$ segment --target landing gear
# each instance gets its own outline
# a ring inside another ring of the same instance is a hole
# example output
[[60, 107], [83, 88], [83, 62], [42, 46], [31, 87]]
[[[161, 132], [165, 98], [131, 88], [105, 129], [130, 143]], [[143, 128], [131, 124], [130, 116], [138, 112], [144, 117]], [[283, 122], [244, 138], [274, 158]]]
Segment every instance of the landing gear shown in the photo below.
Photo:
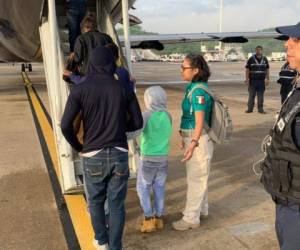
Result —
[[32, 72], [32, 64], [30, 63], [22, 63], [21, 66], [21, 71], [24, 72], [26, 71], [27, 68], [29, 72]]

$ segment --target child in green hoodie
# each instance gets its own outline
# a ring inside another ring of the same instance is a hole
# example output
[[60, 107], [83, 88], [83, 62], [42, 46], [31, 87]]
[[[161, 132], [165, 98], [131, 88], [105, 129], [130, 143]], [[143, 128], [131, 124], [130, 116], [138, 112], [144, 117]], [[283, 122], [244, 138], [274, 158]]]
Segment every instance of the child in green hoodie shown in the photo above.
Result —
[[[144, 215], [144, 219], [140, 228], [141, 232], [151, 232], [164, 227], [162, 217], [164, 213], [165, 186], [168, 168], [168, 157], [170, 146], [170, 140], [172, 132], [172, 123], [171, 116], [167, 110], [167, 97], [165, 91], [159, 86], [154, 86], [145, 90], [144, 99], [146, 110], [143, 114], [143, 129], [141, 133], [141, 140], [140, 144], [141, 152], [141, 163], [138, 169], [137, 180], [137, 190]], [[152, 208], [151, 199], [151, 193], [152, 189], [154, 194], [154, 205]]]

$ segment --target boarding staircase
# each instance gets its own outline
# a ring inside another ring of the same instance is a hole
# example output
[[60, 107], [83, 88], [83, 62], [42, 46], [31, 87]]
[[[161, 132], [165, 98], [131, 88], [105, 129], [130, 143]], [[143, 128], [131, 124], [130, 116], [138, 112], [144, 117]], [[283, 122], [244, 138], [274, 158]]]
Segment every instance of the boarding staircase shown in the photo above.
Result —
[[[68, 30], [64, 2], [63, 0], [45, 0], [43, 10], [41, 14], [40, 37], [43, 54], [43, 59], [50, 105], [53, 130], [56, 144], [57, 160], [54, 164], [57, 170], [63, 194], [79, 193], [83, 191], [83, 171], [78, 154], [71, 148], [62, 135], [60, 124], [65, 105], [70, 89], [70, 85], [65, 82], [62, 78], [63, 71], [65, 66], [65, 61], [69, 53]], [[87, 0], [87, 6], [88, 10], [97, 13], [98, 28], [111, 36], [116, 44], [120, 45], [114, 26], [120, 19], [120, 15], [121, 1], [113, 0]], [[132, 177], [134, 177], [136, 172], [136, 166], [134, 158], [134, 150], [130, 142], [129, 159]], [[128, 2], [130, 7], [134, 2], [133, 0]]]

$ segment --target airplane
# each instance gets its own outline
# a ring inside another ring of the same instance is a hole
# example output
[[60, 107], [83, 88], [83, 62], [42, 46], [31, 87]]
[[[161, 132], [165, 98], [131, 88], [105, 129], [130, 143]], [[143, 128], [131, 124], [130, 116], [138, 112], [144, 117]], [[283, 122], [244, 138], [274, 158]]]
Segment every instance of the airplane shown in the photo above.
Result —
[[[64, 5], [65, 0], [0, 0], [0, 61], [9, 62], [39, 62], [43, 61], [44, 65], [49, 99], [54, 136], [56, 141], [56, 148], [61, 176], [59, 176], [62, 184], [62, 191], [64, 194], [82, 191], [82, 182], [79, 180], [82, 175], [82, 170], [76, 154], [65, 140], [61, 132], [60, 123], [65, 104], [69, 93], [69, 86], [65, 83], [61, 77], [64, 69], [65, 62], [64, 58], [68, 51], [68, 35], [66, 27], [66, 19]], [[137, 36], [132, 36], [130, 40], [132, 48], [147, 48], [163, 49], [163, 44], [174, 43], [209, 41], [236, 42], [245, 42], [250, 38], [271, 38], [282, 39], [282, 36], [275, 32], [240, 32], [230, 33], [208, 33], [157, 35]], [[110, 35], [119, 47], [128, 45], [128, 40], [124, 37], [119, 37], [116, 32], [115, 25], [123, 20], [127, 30], [129, 29], [128, 24], [130, 20], [134, 23], [140, 23], [139, 19], [135, 17], [129, 17], [128, 11], [134, 4], [136, 0], [127, 0], [128, 8], [122, 8], [122, 0], [87, 0], [88, 10], [96, 12], [98, 25], [100, 30]], [[134, 157], [133, 150], [130, 154], [131, 165], [135, 168]], [[23, 71], [28, 67], [29, 70], [29, 64], [24, 64]], [[131, 58], [129, 57], [126, 62], [129, 64]]]
[[[28, 0], [24, 1], [20, 0], [0, 0], [0, 61], [5, 62], [41, 62], [42, 58], [41, 43], [40, 39], [39, 28], [44, 19], [47, 19], [48, 0]], [[111, 11], [109, 11], [113, 24], [122, 23], [121, 10], [121, 1], [117, 0], [111, 1], [98, 1], [105, 5]], [[65, 0], [55, 0], [58, 25], [61, 27], [61, 30], [66, 31], [65, 27], [67, 23], [64, 4], [65, 4]], [[97, 0], [87, 0], [87, 6], [89, 11], [96, 12], [97, 4], [96, 5]], [[129, 20], [132, 25], [141, 23], [140, 19], [130, 14]], [[132, 7], [135, 0], [129, 0], [129, 7]]]
[[[16, 62], [27, 62], [42, 61], [42, 55], [39, 28], [43, 19], [47, 18], [47, 0], [29, 0], [25, 1], [19, 0], [0, 0], [0, 61], [7, 62], [15, 61]], [[178, 34], [163, 34], [153, 35], [131, 36], [130, 40], [131, 48], [154, 49], [161, 50], [164, 48], [163, 44], [168, 44], [192, 42], [211, 41], [220, 41], [226, 43], [240, 43], [247, 42], [248, 39], [271, 38], [281, 39], [282, 36], [275, 32], [218, 32], [214, 33], [200, 33]], [[67, 41], [66, 20], [64, 9], [64, 0], [55, 0], [58, 24], [61, 28], [60, 31], [61, 37], [64, 37], [64, 45], [66, 45]], [[108, 7], [111, 19], [113, 24], [122, 23], [121, 10], [121, 0], [107, 1], [99, 1]], [[87, 3], [89, 11], [96, 11], [97, 0], [88, 0]], [[131, 25], [142, 23], [136, 16], [130, 16]], [[133, 7], [135, 0], [128, 0], [129, 8]], [[124, 45], [124, 37], [120, 36], [121, 45]], [[66, 54], [69, 46], [63, 46]], [[23, 67], [30, 67], [24, 64]]]
[[[131, 48], [149, 49], [164, 50], [164, 44], [190, 43], [193, 42], [202, 42], [217, 41], [225, 43], [246, 43], [250, 39], [268, 39], [273, 38], [279, 40], [286, 40], [286, 37], [274, 31], [275, 32], [227, 32], [205, 33], [167, 34], [149, 35], [139, 35], [131, 36], [130, 39]], [[121, 45], [124, 43], [124, 37], [120, 36]]]

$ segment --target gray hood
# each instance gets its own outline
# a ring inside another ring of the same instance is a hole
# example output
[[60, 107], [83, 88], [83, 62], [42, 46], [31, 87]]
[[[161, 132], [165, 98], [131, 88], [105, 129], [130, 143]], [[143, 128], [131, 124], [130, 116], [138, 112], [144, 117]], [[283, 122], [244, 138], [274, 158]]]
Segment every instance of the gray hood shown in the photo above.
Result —
[[167, 97], [166, 93], [162, 87], [158, 86], [155, 86], [147, 88], [144, 94], [144, 98], [145, 106], [148, 111], [166, 111], [167, 107]]
[[162, 111], [166, 112], [166, 113], [169, 117], [172, 124], [172, 120], [171, 116], [167, 110], [167, 97], [166, 93], [162, 87], [158, 86], [154, 86], [152, 87], [147, 88], [144, 94], [144, 99], [146, 110], [143, 114], [143, 128], [134, 132], [127, 132], [127, 138], [129, 139], [133, 139], [137, 137], [144, 129], [145, 128], [147, 123], [153, 112]]

